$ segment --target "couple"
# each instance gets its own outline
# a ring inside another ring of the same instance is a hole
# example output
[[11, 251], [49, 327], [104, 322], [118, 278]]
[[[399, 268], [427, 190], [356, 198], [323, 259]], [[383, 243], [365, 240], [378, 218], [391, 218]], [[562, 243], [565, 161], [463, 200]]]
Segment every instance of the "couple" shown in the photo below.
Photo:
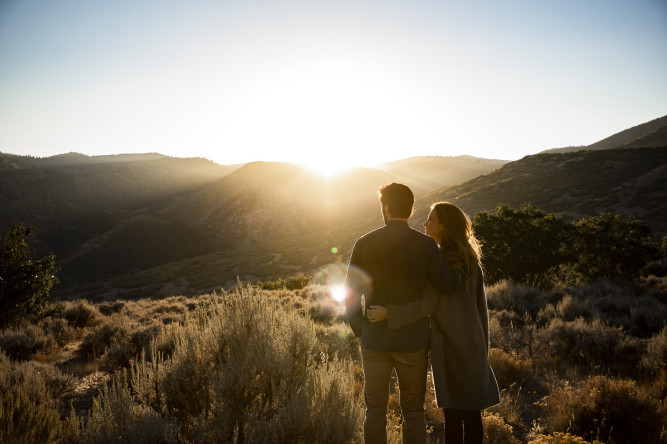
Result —
[[499, 402], [498, 385], [488, 361], [489, 338], [488, 331], [488, 314], [481, 267], [479, 246], [473, 235], [469, 218], [455, 205], [442, 202], [432, 206], [423, 234], [409, 227], [408, 220], [413, 211], [414, 197], [411, 189], [399, 182], [381, 186], [378, 193], [385, 225], [359, 238], [353, 248], [346, 280], [348, 291], [346, 309], [351, 328], [356, 336], [361, 338], [361, 355], [365, 378], [364, 395], [366, 406], [364, 437], [366, 443], [386, 443], [386, 417], [391, 375], [395, 368], [398, 379], [402, 417], [403, 443], [424, 443], [426, 439], [424, 408], [429, 351], [438, 406], [445, 409], [445, 443], [482, 443], [483, 435], [481, 410]]

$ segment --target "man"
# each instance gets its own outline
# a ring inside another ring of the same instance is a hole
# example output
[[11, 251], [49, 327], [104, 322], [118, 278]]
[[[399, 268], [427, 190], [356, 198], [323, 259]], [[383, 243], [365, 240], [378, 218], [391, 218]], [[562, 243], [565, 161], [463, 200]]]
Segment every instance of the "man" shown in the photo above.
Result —
[[349, 291], [346, 301], [346, 309], [351, 328], [356, 336], [361, 338], [361, 355], [365, 378], [364, 393], [366, 412], [364, 427], [364, 438], [366, 443], [386, 443], [386, 417], [391, 375], [394, 368], [398, 377], [402, 418], [402, 434], [404, 443], [424, 443], [426, 438], [426, 427], [424, 413], [427, 365], [427, 349], [429, 337], [429, 322], [427, 318], [396, 330], [388, 330], [386, 321], [372, 323], [365, 317], [365, 308], [374, 305], [402, 304], [421, 298], [428, 279], [441, 292], [453, 294], [460, 284], [462, 277], [460, 273], [450, 269], [443, 259], [436, 243], [432, 238], [411, 228], [407, 222], [412, 213], [415, 197], [408, 186], [398, 183], [381, 186], [378, 193], [385, 225], [359, 238], [354, 246], [347, 273], [346, 284]]

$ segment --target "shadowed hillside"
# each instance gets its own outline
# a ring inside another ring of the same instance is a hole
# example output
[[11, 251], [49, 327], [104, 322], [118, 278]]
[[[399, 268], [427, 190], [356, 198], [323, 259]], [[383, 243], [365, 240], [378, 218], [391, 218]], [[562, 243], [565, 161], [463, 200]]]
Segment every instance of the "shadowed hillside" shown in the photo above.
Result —
[[377, 195], [372, 193], [364, 194], [358, 190], [376, 190], [381, 185], [396, 179], [384, 172], [366, 169], [357, 169], [329, 179], [315, 174], [300, 166], [287, 163], [253, 162], [200, 191], [187, 200], [177, 203], [163, 213], [167, 216], [185, 221], [207, 236], [219, 249], [236, 248], [253, 244], [270, 242], [276, 239], [296, 236], [325, 228], [333, 227], [356, 220], [376, 210]]
[[[463, 184], [438, 191], [418, 199], [411, 224], [420, 231], [430, 205], [436, 201], [449, 200], [459, 205], [471, 216], [482, 210], [490, 211], [502, 203], [517, 207], [529, 201], [539, 208], [576, 220], [609, 211], [637, 217], [647, 222], [658, 237], [667, 234], [667, 150], [647, 148], [528, 156]], [[370, 201], [367, 212], [356, 220], [346, 224], [318, 230], [294, 230], [294, 234], [286, 237], [268, 236], [261, 242], [231, 250], [219, 250], [208, 255], [129, 274], [88, 287], [80, 287], [76, 290], [88, 297], [144, 297], [151, 294], [191, 294], [234, 286], [237, 276], [245, 281], [268, 280], [329, 267], [337, 261], [346, 262], [357, 237], [383, 224], [376, 200], [376, 186], [369, 185], [357, 191], [358, 199]]]
[[506, 204], [517, 207], [526, 201], [543, 210], [556, 213], [568, 219], [572, 220], [608, 212], [612, 212], [637, 217], [648, 223], [657, 236], [667, 235], [667, 148], [637, 148], [533, 155], [508, 164], [497, 170], [462, 184], [432, 194], [424, 198], [422, 208], [416, 213], [416, 218], [425, 218], [428, 204], [438, 201], [447, 200], [460, 205], [470, 216], [481, 210], [493, 210], [497, 205]]
[[[444, 199], [457, 203], [470, 215], [504, 204], [517, 207], [526, 202], [573, 220], [611, 212], [638, 217], [648, 223], [658, 237], [667, 233], [667, 151], [664, 147], [538, 154], [494, 168], [494, 161], [465, 157], [454, 158], [434, 157], [410, 158], [374, 169], [358, 169], [328, 180], [292, 163], [253, 162], [232, 171], [202, 159], [175, 159], [147, 154], [143, 160], [93, 164], [78, 155], [65, 155], [56, 159], [59, 166], [34, 167], [43, 160], [2, 155], [0, 162], [0, 203], [11, 210], [2, 214], [4, 227], [19, 221], [38, 227], [46, 247], [57, 252], [63, 271], [57, 292], [96, 299], [111, 297], [138, 297], [150, 295], [192, 294], [234, 286], [238, 276], [245, 281], [269, 280], [301, 273], [309, 273], [347, 259], [356, 237], [382, 224], [377, 195], [379, 185], [400, 180], [416, 188], [417, 204], [411, 224], [419, 230], [431, 204]], [[478, 164], [489, 166], [489, 172], [458, 185], [428, 189], [440, 176], [444, 185], [458, 174], [472, 174]], [[632, 143], [659, 144], [663, 133], [659, 129]], [[409, 177], [422, 177], [415, 187]], [[455, 171], [444, 167], [456, 164]]]
[[[48, 250], [55, 252], [62, 269], [60, 290], [129, 273], [135, 274], [171, 262], [190, 259], [217, 252], [232, 255], [247, 248], [251, 257], [276, 241], [336, 229], [347, 224], [358, 225], [360, 220], [378, 215], [377, 187], [392, 181], [410, 182], [412, 177], [430, 178], [414, 188], [418, 197], [453, 183], [454, 178], [475, 177], [479, 171], [488, 172], [502, 162], [464, 156], [457, 158], [432, 157], [395, 162], [387, 169], [358, 169], [330, 178], [322, 177], [298, 165], [273, 162], [254, 162], [246, 165], [222, 166], [204, 159], [178, 159], [156, 154], [92, 156], [70, 153], [46, 158], [37, 158], [4, 154], [0, 155], [0, 202], [5, 210], [0, 218], [0, 227], [4, 230], [18, 222], [38, 227], [40, 243]], [[266, 272], [254, 269], [267, 263], [277, 264], [284, 253], [279, 257], [272, 253], [257, 265], [253, 259], [244, 270], [252, 277], [265, 277]], [[285, 265], [285, 273], [302, 267], [303, 258], [299, 258], [291, 265]], [[213, 289], [220, 281], [219, 277], [213, 281]], [[310, 257], [306, 263], [319, 261]], [[221, 282], [236, 279], [233, 275]]]
[[339, 226], [373, 216], [379, 211], [376, 191], [381, 185], [394, 181], [409, 183], [418, 197], [449, 185], [460, 183], [459, 178], [469, 179], [492, 170], [506, 162], [464, 156], [455, 158], [435, 157], [405, 159], [371, 169], [359, 168], [328, 178], [316, 174], [298, 165], [272, 162], [252, 162], [195, 194], [188, 199], [177, 203], [164, 212], [165, 216], [182, 220], [208, 236], [219, 249], [236, 248]]
[[667, 131], [667, 116], [665, 116], [646, 123], [627, 129], [588, 146], [557, 148], [544, 151], [541, 153], [559, 153], [588, 150], [589, 151], [619, 148], [654, 147], [663, 147], [667, 146], [667, 137], [665, 137], [665, 131]]
[[[180, 222], [155, 215], [161, 209], [235, 170], [238, 166], [222, 166], [201, 158], [178, 159], [156, 154], [105, 156], [87, 156], [72, 153], [45, 158], [0, 154], [0, 227], [2, 231], [19, 222], [36, 227], [40, 230], [39, 237], [45, 248], [56, 253], [64, 270], [64, 280], [73, 275], [90, 273], [98, 277], [122, 271], [157, 265], [191, 255], [198, 255], [211, 251], [209, 245]], [[160, 233], [173, 233], [177, 242], [168, 242]], [[119, 254], [126, 258], [118, 261]], [[133, 258], [126, 259], [130, 252]]]
[[439, 156], [417, 156], [376, 166], [376, 169], [387, 172], [395, 176], [402, 182], [410, 185], [416, 195], [425, 191], [429, 192], [435, 189], [459, 184], [500, 167], [508, 162], [507, 160], [485, 159], [468, 156], [447, 157]]

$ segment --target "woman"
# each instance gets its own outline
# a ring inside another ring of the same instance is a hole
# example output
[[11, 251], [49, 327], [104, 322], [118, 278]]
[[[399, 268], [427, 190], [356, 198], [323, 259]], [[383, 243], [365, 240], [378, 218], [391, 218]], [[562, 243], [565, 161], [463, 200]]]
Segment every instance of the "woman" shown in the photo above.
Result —
[[371, 322], [387, 320], [389, 329], [396, 329], [431, 314], [430, 357], [438, 406], [444, 409], [445, 421], [445, 443], [483, 443], [483, 431], [480, 411], [499, 402], [498, 385], [488, 360], [489, 341], [488, 312], [480, 262], [481, 256], [480, 246], [473, 234], [470, 219], [455, 205], [444, 201], [432, 206], [427, 220], [424, 224], [426, 234], [430, 235], [439, 245], [445, 261], [453, 268], [464, 272], [466, 279], [456, 293], [451, 295], [440, 295], [429, 285], [420, 300], [402, 305], [372, 306], [366, 313]]

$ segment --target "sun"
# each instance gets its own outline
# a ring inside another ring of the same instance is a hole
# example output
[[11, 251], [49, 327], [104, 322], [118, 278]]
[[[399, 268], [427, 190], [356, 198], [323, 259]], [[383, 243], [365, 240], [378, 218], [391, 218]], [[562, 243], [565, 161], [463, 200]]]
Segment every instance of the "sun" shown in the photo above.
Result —
[[324, 157], [320, 158], [316, 158], [307, 160], [302, 160], [298, 162], [308, 170], [325, 178], [331, 178], [337, 176], [357, 167], [359, 166], [352, 164], [346, 159], [334, 159]]

